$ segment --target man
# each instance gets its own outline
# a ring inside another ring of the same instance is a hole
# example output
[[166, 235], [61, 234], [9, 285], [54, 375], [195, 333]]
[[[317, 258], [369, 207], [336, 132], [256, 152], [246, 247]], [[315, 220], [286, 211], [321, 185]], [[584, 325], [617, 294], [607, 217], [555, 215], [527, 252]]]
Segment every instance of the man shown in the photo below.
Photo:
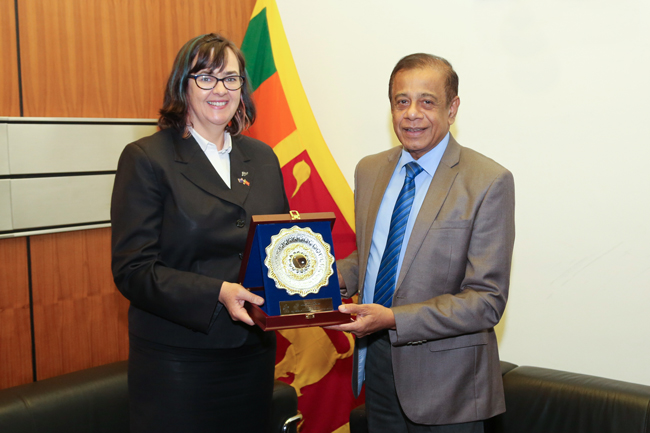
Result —
[[342, 294], [347, 298], [359, 292], [359, 304], [343, 304], [339, 310], [356, 316], [354, 322], [331, 328], [354, 333], [357, 337], [353, 391], [358, 395], [365, 378], [369, 432], [483, 432], [483, 420], [506, 410], [494, 327], [502, 316], [507, 300], [514, 235], [514, 181], [510, 172], [492, 160], [470, 149], [460, 146], [449, 133], [459, 107], [458, 78], [451, 65], [444, 59], [426, 54], [412, 54], [400, 60], [391, 74], [389, 90], [394, 131], [403, 146], [361, 159], [355, 174], [355, 197], [357, 252], [337, 263]]

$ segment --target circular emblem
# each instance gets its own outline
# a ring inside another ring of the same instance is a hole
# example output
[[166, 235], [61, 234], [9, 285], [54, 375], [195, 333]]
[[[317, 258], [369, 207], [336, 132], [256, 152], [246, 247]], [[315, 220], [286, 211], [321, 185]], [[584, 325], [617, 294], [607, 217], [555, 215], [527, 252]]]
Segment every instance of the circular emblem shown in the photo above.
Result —
[[289, 229], [282, 229], [278, 234], [271, 237], [271, 242], [266, 248], [266, 257], [264, 263], [268, 269], [268, 276], [274, 280], [277, 288], [286, 290], [290, 295], [298, 294], [303, 297], [311, 293], [317, 293], [321, 287], [327, 284], [330, 277], [333, 273], [334, 258], [330, 252], [330, 247], [319, 233], [315, 233], [309, 228], [302, 228], [295, 226]]

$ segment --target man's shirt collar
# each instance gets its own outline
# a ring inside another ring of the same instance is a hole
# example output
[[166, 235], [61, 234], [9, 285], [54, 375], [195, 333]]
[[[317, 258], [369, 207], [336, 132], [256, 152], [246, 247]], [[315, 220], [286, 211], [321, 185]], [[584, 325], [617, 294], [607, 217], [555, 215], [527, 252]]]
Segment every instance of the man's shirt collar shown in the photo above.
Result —
[[415, 161], [420, 165], [429, 176], [433, 177], [437, 168], [448, 145], [450, 137], [449, 131], [444, 138], [432, 149], [422, 156], [417, 161], [412, 157], [410, 153], [403, 149], [398, 165], [398, 171], [402, 170], [403, 166], [410, 162]]

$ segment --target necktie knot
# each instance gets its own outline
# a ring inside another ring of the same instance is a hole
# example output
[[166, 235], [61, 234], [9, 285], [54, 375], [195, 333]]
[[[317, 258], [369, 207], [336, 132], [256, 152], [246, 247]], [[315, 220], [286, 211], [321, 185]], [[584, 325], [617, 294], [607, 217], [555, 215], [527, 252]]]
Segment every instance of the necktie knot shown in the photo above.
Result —
[[408, 180], [412, 180], [420, 174], [423, 170], [423, 168], [416, 162], [410, 162], [405, 165], [406, 171], [406, 179]]

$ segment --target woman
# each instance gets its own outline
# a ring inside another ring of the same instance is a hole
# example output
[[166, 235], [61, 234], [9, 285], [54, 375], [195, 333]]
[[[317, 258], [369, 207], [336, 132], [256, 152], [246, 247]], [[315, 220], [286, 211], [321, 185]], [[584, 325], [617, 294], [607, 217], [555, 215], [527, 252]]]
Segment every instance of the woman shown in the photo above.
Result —
[[112, 268], [116, 286], [131, 303], [129, 314], [130, 351], [129, 360], [129, 381], [131, 432], [263, 432], [267, 429], [272, 391], [275, 356], [275, 334], [263, 332], [255, 326], [243, 307], [245, 300], [261, 306], [263, 300], [236, 283], [252, 215], [287, 213], [289, 209], [278, 160], [269, 146], [239, 134], [254, 122], [255, 111], [246, 82], [245, 61], [239, 49], [231, 42], [215, 33], [193, 38], [183, 46], [176, 58], [167, 85], [159, 122], [160, 132], [127, 145], [120, 158], [112, 198]]

